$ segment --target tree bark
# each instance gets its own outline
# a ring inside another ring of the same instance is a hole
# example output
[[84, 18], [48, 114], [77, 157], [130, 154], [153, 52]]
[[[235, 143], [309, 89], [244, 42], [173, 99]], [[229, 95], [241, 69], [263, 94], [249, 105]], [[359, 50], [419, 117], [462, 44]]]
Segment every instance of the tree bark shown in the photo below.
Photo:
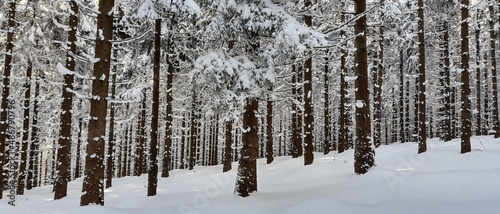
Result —
[[469, 0], [461, 0], [461, 69], [462, 67], [461, 76], [461, 80], [462, 84], [461, 89], [461, 103], [462, 107], [461, 112], [461, 154], [466, 153], [471, 151], [470, 136], [471, 138], [471, 122], [470, 99], [469, 97], [470, 93], [469, 66], [469, 20], [469, 9], [468, 11], [469, 4]]
[[258, 101], [255, 99], [247, 98], [245, 107], [245, 111], [243, 117], [243, 129], [245, 130], [242, 137], [242, 141], [243, 145], [240, 153], [241, 155], [239, 162], [239, 164], [236, 181], [236, 188], [235, 190], [239, 196], [246, 197], [251, 193], [257, 191], [257, 167], [256, 162], [258, 151], [259, 144], [258, 133], [258, 119], [256, 113], [258, 110]]
[[224, 155], [223, 168], [223, 172], [227, 172], [227, 171], [231, 170], [232, 166], [231, 164], [232, 162], [232, 149], [231, 147], [233, 139], [232, 136], [233, 124], [233, 120], [229, 119], [231, 120], [226, 121], [225, 134], [225, 146]]
[[426, 132], [426, 93], [425, 78], [426, 73], [425, 66], [425, 42], [424, 19], [424, 9], [423, 0], [418, 0], [418, 40], [419, 52], [418, 81], [419, 94], [418, 105], [418, 154], [425, 152], [427, 149], [426, 140], [427, 139]]
[[93, 204], [104, 205], [104, 167], [103, 163], [104, 155], [104, 150], [106, 130], [107, 102], [106, 98], [108, 93], [110, 62], [112, 45], [110, 41], [112, 37], [113, 29], [113, 18], [111, 11], [114, 6], [114, 0], [99, 0], [99, 12], [97, 20], [97, 28], [95, 44], [95, 58], [100, 60], [94, 64], [94, 79], [92, 83], [92, 95], [90, 111], [90, 117], [88, 135], [88, 140], [86, 156], [85, 173], [80, 204], [82, 206]]
[[189, 157], [189, 167], [188, 165], [189, 170], [193, 170], [194, 167], [196, 163], [197, 138], [198, 128], [197, 107], [197, 96], [194, 88], [193, 90], [192, 99], [191, 120], [190, 142]]
[[[480, 57], [481, 52], [480, 39], [480, 25], [478, 22], [478, 25], [475, 31], [476, 41], [476, 107], [477, 111], [476, 122], [476, 136], [477, 136], [481, 135], [482, 127], [482, 123], [481, 119], [482, 113], [481, 107], [482, 109], [481, 100], [482, 100], [481, 93], [481, 87], [482, 89], [481, 80], [481, 70], [480, 66], [481, 62]], [[479, 14], [479, 9], [478, 12]]]
[[38, 98], [40, 89], [40, 85], [38, 77], [35, 77], [35, 92], [33, 108], [33, 115], [31, 127], [31, 134], [29, 162], [28, 167], [27, 184], [26, 188], [29, 190], [37, 186], [38, 180], [37, 178], [39, 174], [38, 172], [39, 158], [38, 160], [39, 152], [38, 126]]
[[[274, 159], [274, 156], [273, 149], [274, 151], [273, 144], [273, 103], [272, 97], [270, 94], [267, 103], [267, 116], [266, 120], [267, 124], [266, 129], [267, 136], [266, 147], [266, 163], [268, 164], [272, 163]], [[270, 92], [271, 94], [272, 88], [270, 88]]]
[[492, 100], [493, 98], [492, 105], [493, 129], [495, 132], [494, 137], [496, 138], [500, 137], [499, 123], [498, 102], [497, 70], [496, 65], [496, 46], [495, 29], [495, 25], [494, 21], [495, 13], [493, 4], [489, 5], [490, 18], [488, 21], [490, 29], [490, 51], [491, 69], [492, 91]]
[[[373, 78], [374, 82], [373, 86], [374, 102], [374, 122], [373, 120], [374, 125], [373, 132], [374, 144], [377, 149], [381, 144], [382, 131], [381, 127], [382, 117], [382, 87], [384, 71], [383, 59], [384, 55], [384, 28], [380, 26], [379, 31], [378, 45], [379, 49], [377, 54], [377, 59], [374, 60], [374, 66]], [[382, 9], [381, 11], [380, 18], [384, 17], [384, 13]], [[384, 0], [380, 0], [380, 4], [384, 6]]]
[[[325, 155], [329, 153], [331, 148], [331, 138], [330, 134], [331, 126], [330, 117], [331, 117], [330, 113], [329, 88], [330, 87], [329, 82], [329, 56], [328, 56], [326, 58], [325, 56], [324, 77], [324, 129], [324, 135], [323, 152]], [[326, 52], [327, 56], [329, 53], [328, 49]]]
[[[61, 107], [62, 107], [60, 128], [60, 132], [57, 161], [57, 170], [58, 174], [54, 184], [54, 199], [57, 200], [67, 196], [67, 184], [70, 177], [70, 170], [71, 160], [70, 156], [72, 140], [71, 129], [72, 131], [72, 121], [73, 89], [74, 75], [70, 73], [71, 74], [64, 74], [64, 80], [63, 93], [62, 95], [63, 99]], [[76, 43], [77, 39], [76, 34], [78, 26], [78, 13], [79, 9], [77, 3], [74, 1], [70, 1], [71, 13], [69, 22], [70, 30], [68, 35], [69, 51], [67, 54], [66, 69], [72, 72], [75, 72], [75, 67]]]
[[355, 15], [360, 16], [356, 21], [354, 27], [356, 37], [354, 43], [356, 48], [355, 59], [355, 64], [357, 65], [356, 74], [357, 77], [355, 81], [356, 87], [355, 95], [356, 99], [355, 103], [356, 107], [356, 138], [354, 160], [355, 158], [354, 168], [356, 174], [365, 174], [374, 164], [374, 158], [375, 152], [373, 149], [371, 139], [370, 103], [368, 88], [368, 67], [367, 60], [366, 37], [366, 15], [361, 15], [365, 13], [366, 9], [366, 0], [355, 0]]
[[166, 103], [165, 132], [165, 145], [163, 157], [163, 167], [161, 177], [169, 177], [169, 170], [168, 166], [170, 165], [171, 154], [172, 136], [172, 123], [173, 119], [172, 115], [173, 113], [172, 108], [173, 102], [172, 89], [172, 85], [174, 76], [173, 74], [175, 70], [174, 63], [175, 56], [173, 54], [174, 45], [173, 40], [173, 35], [169, 35], [167, 43], [167, 52], [166, 61], [168, 68], [167, 67], [166, 96]]
[[[160, 75], [161, 37], [161, 21], [163, 21], [159, 18], [155, 20], [154, 46], [153, 61], [154, 61], [153, 74], [153, 96], [152, 111], [151, 132], [150, 149], [149, 160], [148, 181], [147, 196], [152, 196], [156, 195], [157, 191], [158, 173], [158, 141], [159, 107], [159, 85]], [[164, 170], [162, 171], [165, 172], [166, 170], [168, 177], [168, 161], [167, 165], [163, 165]], [[170, 127], [166, 127], [167, 129]], [[162, 175], [163, 178], [163, 172]]]
[[32, 73], [32, 64], [29, 60], [26, 75], [26, 81], [24, 86], [25, 92], [24, 106], [23, 121], [23, 135], [21, 149], [21, 155], [20, 159], [21, 159], [19, 168], [18, 179], [17, 195], [23, 195], [24, 193], [26, 174], [28, 149], [29, 139], [29, 129], [30, 123], [29, 125], [30, 115], [30, 106], [31, 84], [30, 80]]
[[[314, 114], [312, 100], [312, 83], [313, 79], [312, 78], [313, 69], [312, 56], [306, 59], [304, 66], [304, 128], [304, 165], [308, 165], [312, 164], [314, 160], [314, 156], [313, 152], [314, 148], [313, 145], [314, 141], [313, 137], [314, 127]], [[304, 16], [305, 23], [308, 27], [312, 27], [313, 22], [311, 14], [309, 14], [313, 11], [308, 11], [307, 15]], [[306, 10], [311, 10], [312, 6], [311, 0], [305, 0], [304, 3]]]
[[[346, 42], [343, 42], [340, 47], [341, 51], [340, 66], [340, 86], [339, 121], [339, 131], [338, 148], [338, 153], [341, 153], [348, 149], [348, 118], [346, 106], [347, 94], [347, 89], [348, 87], [345, 78], [347, 74], [346, 60], [347, 58], [347, 47]], [[340, 33], [340, 37], [342, 41], [346, 39], [346, 31], [341, 29]], [[341, 11], [341, 21], [342, 23], [346, 21], [345, 13]], [[341, 9], [344, 10], [345, 8], [345, 4], [343, 0], [341, 3], [342, 4]]]

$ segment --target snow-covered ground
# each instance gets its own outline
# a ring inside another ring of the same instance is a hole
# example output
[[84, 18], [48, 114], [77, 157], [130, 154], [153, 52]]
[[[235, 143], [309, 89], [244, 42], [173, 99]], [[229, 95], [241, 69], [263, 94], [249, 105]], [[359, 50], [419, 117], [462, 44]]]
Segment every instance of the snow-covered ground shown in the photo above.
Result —
[[353, 173], [353, 150], [344, 153], [324, 155], [316, 152], [314, 164], [310, 166], [303, 166], [303, 158], [277, 157], [274, 163], [267, 165], [264, 159], [258, 160], [258, 192], [244, 199], [233, 195], [237, 164], [233, 163], [233, 171], [221, 174], [222, 166], [204, 167], [196, 167], [194, 171], [182, 170], [173, 170], [170, 178], [160, 178], [158, 196], [146, 197], [147, 175], [115, 179], [112, 187], [105, 192], [105, 207], [97, 206], [78, 207], [82, 179], [71, 182], [67, 198], [56, 201], [52, 200], [51, 185], [27, 191], [25, 196], [17, 196], [17, 207], [8, 206], [5, 197], [0, 202], [0, 214], [49, 214], [64, 214], [68, 213], [85, 214], [119, 214], [126, 213], [149, 214], [206, 213], [223, 214], [227, 213], [254, 214], [270, 213], [274, 214], [331, 213], [369, 213], [373, 214], [410, 213], [442, 214], [447, 213], [472, 213], [476, 214], [493, 213], [500, 214], [500, 140], [489, 137], [473, 137], [472, 142], [473, 151], [467, 154], [460, 154], [459, 138], [448, 143], [432, 139], [428, 140], [428, 152], [417, 156], [417, 147], [415, 143], [385, 145], [375, 151], [377, 166], [371, 169], [367, 174], [358, 176]]

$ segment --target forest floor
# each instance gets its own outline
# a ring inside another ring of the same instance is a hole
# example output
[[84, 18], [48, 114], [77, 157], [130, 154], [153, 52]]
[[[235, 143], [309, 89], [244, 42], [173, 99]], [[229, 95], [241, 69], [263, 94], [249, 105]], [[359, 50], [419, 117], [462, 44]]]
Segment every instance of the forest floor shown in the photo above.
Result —
[[380, 214], [403, 213], [407, 214], [416, 213], [434, 214], [451, 213], [472, 213], [476, 214], [500, 213], [500, 140], [492, 137], [472, 137], [473, 151], [467, 154], [460, 154], [460, 139], [444, 142], [434, 139], [428, 139], [428, 152], [418, 155], [416, 143], [384, 145], [376, 150], [376, 166], [364, 175], [353, 174], [353, 149], [340, 154], [332, 153], [326, 155], [315, 153], [314, 165], [303, 166], [303, 158], [278, 157], [272, 164], [265, 164], [265, 159], [258, 159], [258, 192], [244, 199], [233, 194], [237, 167], [237, 163], [233, 163], [233, 170], [228, 173], [221, 173], [223, 166], [197, 167], [193, 171], [183, 170], [172, 170], [170, 178], [160, 178], [158, 188], [158, 196], [146, 197], [147, 176], [113, 179], [113, 187], [105, 190], [105, 206], [95, 206], [79, 207], [82, 179], [70, 182], [68, 197], [54, 202], [50, 185], [27, 191], [24, 196], [17, 196], [16, 207], [7, 205], [6, 194], [0, 202], [0, 213], [5, 214], [160, 214], [203, 213], [223, 214], [227, 213], [250, 214], [262, 214], [267, 213], [278, 214], [363, 213]]

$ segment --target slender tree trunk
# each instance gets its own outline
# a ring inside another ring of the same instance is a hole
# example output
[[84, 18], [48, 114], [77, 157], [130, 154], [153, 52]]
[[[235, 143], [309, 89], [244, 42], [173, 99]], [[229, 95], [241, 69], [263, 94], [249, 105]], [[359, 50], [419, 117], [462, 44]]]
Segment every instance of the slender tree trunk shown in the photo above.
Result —
[[172, 88], [173, 78], [174, 78], [173, 74], [175, 70], [173, 61], [175, 57], [173, 54], [174, 45], [173, 40], [173, 35], [169, 35], [167, 43], [167, 51], [166, 60], [168, 68], [167, 69], [167, 84], [166, 97], [167, 103], [166, 101], [165, 134], [165, 147], [163, 157], [163, 167], [161, 177], [169, 177], [169, 169], [168, 167], [170, 163], [171, 156], [172, 134], [172, 123], [173, 119], [172, 114], [173, 114], [172, 107], [173, 103]]
[[227, 122], [226, 120], [225, 135], [225, 145], [223, 167], [223, 172], [227, 172], [227, 171], [231, 170], [232, 166], [231, 164], [232, 162], [232, 151], [231, 147], [233, 139], [232, 136], [233, 124], [233, 120], [228, 120]]
[[[305, 60], [304, 69], [304, 129], [304, 151], [305, 149], [304, 158], [304, 165], [309, 165], [313, 163], [314, 157], [313, 151], [314, 149], [313, 145], [314, 141], [313, 137], [314, 131], [314, 114], [312, 100], [312, 77], [313, 69], [312, 56]], [[312, 27], [313, 21], [311, 15], [312, 11], [309, 11], [307, 15], [304, 16], [305, 23], [308, 27]], [[311, 0], [305, 0], [304, 3], [306, 10], [311, 10], [312, 6]]]
[[[347, 89], [348, 87], [345, 78], [347, 74], [346, 60], [347, 58], [347, 47], [346, 42], [341, 43], [340, 74], [340, 86], [339, 121], [339, 130], [338, 149], [338, 153], [344, 152], [348, 147], [348, 118], [346, 106], [347, 94]], [[346, 31], [341, 29], [340, 34], [342, 41], [346, 39]], [[341, 23], [345, 22], [346, 17], [344, 12], [342, 10], [341, 15]], [[341, 9], [344, 10], [345, 8], [345, 4], [343, 0], [341, 3], [342, 4]]]
[[35, 95], [33, 99], [34, 101], [33, 111], [33, 115], [31, 127], [31, 138], [30, 145], [29, 162], [28, 167], [27, 184], [26, 188], [29, 190], [37, 186], [38, 168], [39, 161], [38, 160], [38, 156], [39, 152], [38, 147], [39, 143], [38, 134], [38, 99], [40, 87], [39, 88], [40, 84], [38, 78], [39, 77], [35, 77]]
[[424, 9], [423, 0], [418, 0], [418, 32], [419, 54], [419, 64], [418, 68], [419, 72], [418, 79], [419, 79], [418, 84], [419, 91], [418, 108], [418, 125], [419, 129], [418, 136], [418, 153], [424, 153], [427, 149], [426, 141], [427, 137], [426, 132], [426, 99], [425, 72], [426, 74], [425, 67], [425, 42], [424, 19]]
[[146, 129], [146, 115], [147, 99], [145, 90], [144, 88], [143, 95], [141, 114], [140, 121], [138, 128], [139, 140], [138, 145], [136, 145], [136, 151], [137, 155], [136, 162], [136, 170], [135, 175], [138, 176], [142, 175], [144, 171], [144, 155], [145, 151], [146, 135], [145, 131]]
[[114, 54], [114, 58], [115, 64], [113, 67], [113, 72], [111, 75], [111, 93], [109, 106], [110, 106], [109, 126], [108, 141], [108, 145], [106, 167], [106, 179], [105, 188], [109, 188], [112, 187], [112, 177], [113, 179], [115, 165], [114, 164], [114, 155], [113, 151], [115, 150], [115, 134], [114, 130], [115, 120], [115, 104], [113, 100], [115, 99], [116, 88], [116, 84], [117, 60], [117, 50], [115, 47]]
[[[147, 196], [152, 196], [156, 195], [157, 190], [158, 174], [158, 142], [159, 100], [159, 84], [160, 74], [161, 38], [161, 19], [156, 19], [155, 22], [154, 45], [154, 54], [153, 83], [153, 97], [152, 110], [151, 133], [150, 149], [149, 160], [148, 181]], [[167, 165], [163, 165], [163, 169], [167, 168], [162, 172], [166, 171], [168, 177], [168, 163], [167, 161]], [[168, 131], [169, 127], [166, 127]]]
[[180, 165], [179, 169], [185, 169], [185, 155], [186, 133], [186, 117], [184, 114], [184, 116], [182, 119], [181, 139], [181, 143], [180, 160]]
[[489, 7], [490, 14], [490, 18], [488, 21], [490, 29], [490, 49], [491, 69], [492, 91], [492, 100], [493, 98], [492, 105], [493, 129], [495, 133], [494, 137], [496, 138], [500, 137], [499, 123], [498, 102], [497, 70], [496, 65], [496, 46], [495, 29], [495, 25], [494, 21], [495, 13], [493, 4], [490, 4]]
[[461, 64], [461, 80], [462, 84], [461, 89], [461, 103], [462, 107], [461, 112], [461, 154], [466, 153], [471, 151], [470, 139], [471, 135], [471, 120], [470, 99], [469, 97], [470, 93], [469, 66], [469, 20], [469, 0], [461, 0]]
[[[70, 73], [68, 74], [64, 74], [64, 80], [63, 93], [62, 95], [63, 99], [61, 107], [62, 107], [60, 129], [60, 135], [58, 148], [57, 165], [57, 170], [58, 174], [54, 184], [54, 191], [55, 189], [54, 198], [56, 200], [67, 196], [67, 183], [70, 177], [70, 170], [71, 160], [70, 156], [72, 140], [71, 129], [72, 131], [72, 121], [73, 89], [74, 75]], [[76, 54], [76, 33], [78, 25], [78, 13], [79, 9], [77, 3], [74, 1], [70, 1], [71, 12], [69, 24], [71, 30], [70, 30], [68, 35], [69, 51], [67, 55], [66, 65], [66, 69], [72, 72], [75, 72], [75, 61], [74, 57]]]
[[83, 118], [79, 118], [79, 123], [78, 128], [79, 126], [78, 133], [77, 146], [76, 153], [75, 174], [75, 178], [80, 178], [81, 176], [81, 152], [82, 138], [82, 134]]
[[103, 163], [104, 155], [104, 151], [106, 128], [107, 100], [105, 99], [108, 93], [110, 62], [112, 45], [110, 41], [112, 37], [113, 29], [113, 18], [111, 11], [114, 6], [114, 0], [99, 0], [99, 11], [97, 25], [97, 29], [98, 35], [95, 41], [95, 58], [100, 60], [94, 64], [94, 79], [92, 85], [92, 95], [90, 111], [90, 117], [88, 135], [87, 153], [85, 168], [85, 176], [82, 190], [83, 194], [81, 197], [80, 205], [85, 206], [89, 204], [93, 204], [104, 205], [104, 167]]
[[481, 62], [480, 57], [481, 52], [480, 41], [480, 25], [479, 23], [475, 31], [476, 41], [476, 107], [477, 111], [476, 122], [476, 136], [477, 136], [481, 135], [482, 125], [481, 116], [482, 118], [481, 101], [482, 97], [481, 96], [481, 70], [480, 66]]
[[198, 128], [197, 107], [197, 96], [194, 88], [193, 90], [192, 99], [191, 120], [190, 142], [189, 157], [189, 170], [193, 170], [194, 167], [196, 163], [197, 138], [198, 132]]
[[[355, 93], [356, 101], [355, 105], [356, 107], [356, 138], [354, 160], [355, 158], [354, 168], [356, 174], [365, 174], [374, 164], [374, 158], [375, 152], [373, 149], [371, 139], [370, 102], [368, 88], [368, 67], [367, 60], [366, 37], [366, 15], [361, 15], [356, 21], [354, 27], [356, 37], [354, 42], [356, 49], [355, 58], [355, 62], [357, 66], [356, 73], [357, 77], [355, 81], [356, 87]], [[355, 0], [355, 15], [357, 16], [366, 12], [366, 0]]]
[[[373, 83], [375, 97], [374, 98], [374, 135], [373, 133], [375, 147], [379, 147], [381, 144], [382, 131], [381, 127], [382, 117], [382, 87], [384, 72], [383, 58], [384, 56], [384, 31], [383, 27], [379, 27], [379, 34], [378, 45], [379, 49], [377, 55], [378, 59], [374, 60], [374, 64], [375, 72], [373, 73], [374, 85]], [[380, 4], [384, 6], [384, 0], [380, 0]], [[384, 13], [382, 9], [380, 17], [384, 17]]]
[[28, 148], [29, 140], [29, 131], [30, 109], [30, 105], [31, 85], [30, 81], [32, 72], [32, 66], [31, 61], [29, 61], [26, 76], [26, 81], [24, 86], [25, 92], [24, 106], [23, 121], [23, 136], [21, 148], [21, 155], [20, 159], [21, 159], [19, 168], [18, 179], [17, 195], [23, 195], [24, 193], [26, 175], [27, 163]]
[[[267, 116], [266, 120], [267, 124], [266, 131], [267, 135], [266, 148], [266, 163], [268, 164], [272, 163], [274, 159], [274, 155], [273, 150], [274, 150], [273, 145], [273, 118], [273, 104], [272, 97], [270, 94], [267, 103]], [[272, 91], [272, 88], [270, 88], [270, 91]]]
[[245, 107], [245, 111], [243, 117], [243, 128], [245, 131], [243, 134], [242, 139], [243, 145], [241, 151], [241, 157], [239, 161], [239, 164], [236, 181], [236, 186], [235, 190], [239, 196], [246, 197], [251, 193], [257, 191], [257, 168], [256, 161], [259, 147], [258, 142], [258, 119], [255, 113], [258, 111], [258, 101], [255, 99], [247, 98]]
[[443, 61], [442, 67], [443, 67], [440, 80], [441, 80], [441, 84], [443, 97], [442, 100], [443, 106], [441, 110], [442, 120], [441, 126], [442, 134], [442, 139], [445, 141], [450, 141], [452, 138], [451, 113], [451, 99], [450, 76], [450, 64], [449, 41], [449, 37], [448, 20], [444, 20], [442, 24], [443, 24], [443, 43], [442, 47], [443, 51], [442, 56], [443, 58], [442, 63]]
[[303, 149], [304, 133], [303, 135], [304, 128], [303, 117], [304, 119], [303, 109], [304, 105], [303, 100], [304, 96], [303, 89], [303, 79], [304, 81], [303, 75], [304, 75], [303, 71], [303, 67], [299, 65], [297, 68], [297, 100], [300, 106], [301, 107], [297, 107], [297, 138], [296, 143], [297, 153], [298, 157], [303, 155]]
[[[124, 154], [123, 158], [122, 171], [121, 169], [122, 174], [121, 177], [124, 177], [129, 175], [128, 171], [129, 167], [128, 161], [129, 157], [129, 129], [130, 125], [129, 124], [125, 124], [125, 132], [123, 142], [124, 146], [123, 150]], [[128, 112], [129, 104], [127, 102], [126, 107], [126, 111], [128, 115]], [[131, 131], [130, 134], [131, 136]]]
[[[4, 72], [2, 85], [3, 89], [2, 94], [2, 100], [0, 118], [1, 123], [0, 124], [0, 188], [2, 188], [6, 185], [5, 180], [4, 174], [6, 171], [2, 169], [4, 169], [5, 164], [8, 160], [6, 156], [6, 144], [8, 124], [7, 121], [7, 115], [8, 101], [10, 86], [10, 82], [12, 66], [12, 55], [14, 46], [13, 42], [14, 38], [14, 29], [16, 25], [15, 19], [16, 11], [16, 2], [13, 0], [9, 3], [8, 21], [7, 25], [9, 30], [7, 33], [5, 58], [4, 63]], [[4, 194], [0, 194], [0, 198], [1, 200]]]
[[405, 113], [404, 92], [404, 53], [402, 49], [401, 49], [399, 53], [400, 54], [399, 58], [400, 58], [399, 68], [400, 72], [399, 81], [400, 82], [399, 89], [399, 114], [400, 116], [399, 121], [400, 131], [399, 129], [400, 142], [402, 143], [406, 142], [405, 123]]
[[298, 158], [298, 135], [299, 137], [298, 130], [298, 110], [297, 103], [298, 101], [296, 100], [297, 96], [297, 78], [296, 67], [294, 63], [292, 66], [292, 96], [292, 112], [291, 123], [292, 133], [291, 146], [291, 150], [290, 148], [292, 158]]
[[[323, 151], [325, 155], [329, 153], [331, 148], [331, 138], [330, 134], [331, 126], [330, 117], [331, 117], [330, 113], [329, 86], [329, 57], [325, 57], [324, 78], [324, 136]], [[329, 51], [327, 50], [326, 54], [328, 55]]]

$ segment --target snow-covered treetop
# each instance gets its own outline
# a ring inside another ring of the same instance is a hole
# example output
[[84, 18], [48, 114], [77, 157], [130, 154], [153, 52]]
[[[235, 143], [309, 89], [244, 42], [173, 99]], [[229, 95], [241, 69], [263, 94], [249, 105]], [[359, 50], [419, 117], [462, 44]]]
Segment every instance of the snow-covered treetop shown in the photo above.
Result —
[[169, 13], [182, 14], [186, 14], [193, 17], [200, 17], [202, 14], [200, 7], [192, 0], [156, 0], [158, 1], [150, 0], [143, 0], [139, 6], [134, 16], [134, 17], [139, 18], [145, 18], [156, 19], [164, 16]]

